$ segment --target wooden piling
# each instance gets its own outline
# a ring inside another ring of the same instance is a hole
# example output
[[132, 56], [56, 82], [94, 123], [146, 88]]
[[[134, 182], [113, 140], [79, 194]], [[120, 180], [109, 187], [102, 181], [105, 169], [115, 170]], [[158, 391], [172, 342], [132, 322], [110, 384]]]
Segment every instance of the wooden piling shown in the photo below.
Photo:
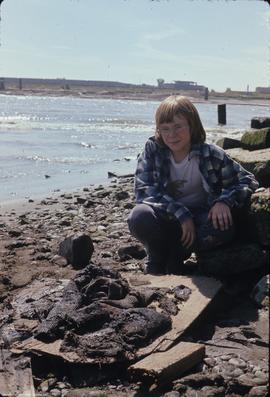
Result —
[[226, 104], [219, 104], [218, 107], [218, 124], [226, 125]]

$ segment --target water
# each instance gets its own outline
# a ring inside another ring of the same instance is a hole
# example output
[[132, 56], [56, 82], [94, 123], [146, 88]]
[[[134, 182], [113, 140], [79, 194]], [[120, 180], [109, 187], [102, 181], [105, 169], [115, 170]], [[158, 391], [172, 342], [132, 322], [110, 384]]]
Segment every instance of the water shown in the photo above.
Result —
[[[0, 201], [48, 195], [55, 191], [67, 191], [86, 186], [108, 182], [107, 173], [109, 171], [121, 174], [134, 173], [137, 155], [142, 149], [147, 138], [154, 134], [154, 115], [159, 102], [151, 101], [142, 101], [99, 99], [86, 99], [66, 97], [46, 97], [8, 96], [0, 95]], [[198, 103], [196, 106], [206, 129], [208, 142], [214, 142], [220, 137], [226, 136], [240, 138], [244, 130], [249, 128], [251, 118], [257, 116], [265, 116], [269, 114], [269, 107], [263, 106], [236, 104], [227, 106], [227, 126], [222, 128], [217, 125], [217, 105], [209, 103]]]

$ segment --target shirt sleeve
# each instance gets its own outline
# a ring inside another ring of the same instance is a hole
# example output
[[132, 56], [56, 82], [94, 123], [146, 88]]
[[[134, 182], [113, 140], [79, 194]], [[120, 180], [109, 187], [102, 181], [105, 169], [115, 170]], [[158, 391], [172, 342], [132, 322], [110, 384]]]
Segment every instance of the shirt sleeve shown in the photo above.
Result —
[[223, 158], [221, 164], [220, 174], [222, 188], [221, 193], [217, 199], [213, 202], [221, 201], [226, 203], [230, 207], [239, 207], [243, 206], [245, 202], [249, 199], [252, 193], [258, 188], [259, 184], [256, 180], [253, 174], [244, 169], [239, 163], [234, 160], [223, 150]]
[[165, 185], [161, 180], [162, 156], [158, 153], [155, 142], [149, 140], [146, 144], [143, 152], [139, 157], [137, 167], [135, 174], [135, 192], [136, 202], [146, 204], [180, 221], [181, 223], [185, 220], [192, 217], [192, 215], [188, 208], [183, 205], [170, 196], [166, 190]]

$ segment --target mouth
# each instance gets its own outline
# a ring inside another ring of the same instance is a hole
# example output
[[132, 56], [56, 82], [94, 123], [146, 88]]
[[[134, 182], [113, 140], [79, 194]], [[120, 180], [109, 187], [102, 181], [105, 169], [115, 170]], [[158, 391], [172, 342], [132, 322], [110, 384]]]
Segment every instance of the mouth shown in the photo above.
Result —
[[178, 140], [177, 141], [173, 141], [167, 143], [173, 145], [180, 143], [182, 141]]

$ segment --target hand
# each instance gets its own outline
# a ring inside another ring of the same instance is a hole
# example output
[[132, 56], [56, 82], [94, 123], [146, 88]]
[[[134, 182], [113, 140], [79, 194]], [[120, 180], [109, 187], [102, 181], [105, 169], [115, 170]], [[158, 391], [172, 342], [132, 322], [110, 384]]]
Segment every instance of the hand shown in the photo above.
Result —
[[184, 247], [187, 248], [191, 247], [195, 239], [195, 226], [193, 220], [190, 218], [189, 218], [186, 220], [181, 224], [182, 230], [181, 242]]
[[216, 229], [220, 229], [221, 231], [228, 230], [230, 226], [232, 226], [233, 222], [230, 207], [226, 204], [222, 202], [216, 202], [212, 208], [210, 210], [208, 215], [208, 219], [211, 219], [214, 227]]

